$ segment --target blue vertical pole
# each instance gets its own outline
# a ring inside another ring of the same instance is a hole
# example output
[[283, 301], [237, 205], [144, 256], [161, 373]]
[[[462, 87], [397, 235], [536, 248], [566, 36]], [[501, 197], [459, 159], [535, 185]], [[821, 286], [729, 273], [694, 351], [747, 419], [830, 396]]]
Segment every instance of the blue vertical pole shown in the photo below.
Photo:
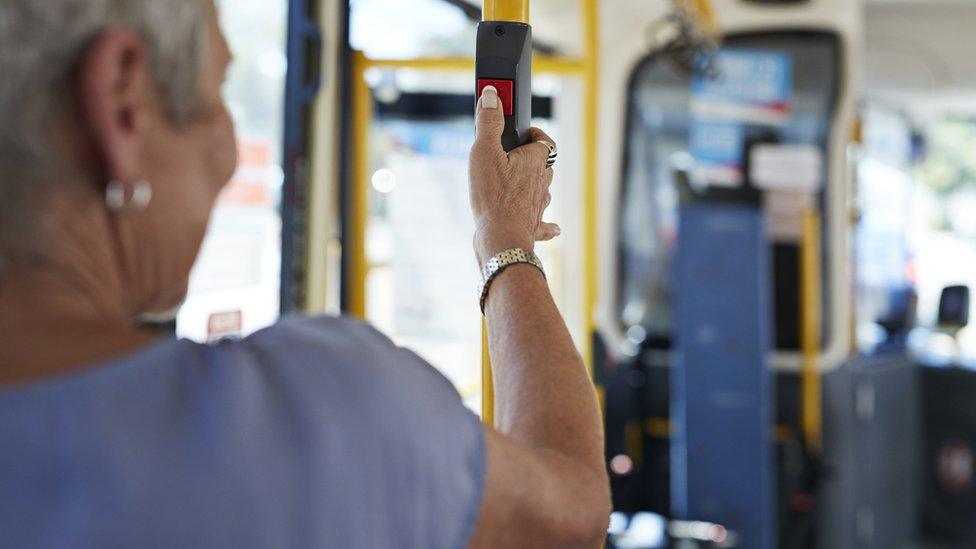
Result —
[[772, 432], [773, 426], [773, 383], [767, 360], [770, 344], [769, 252], [762, 213], [758, 206], [726, 203], [698, 203], [682, 206], [679, 242], [676, 264], [676, 328], [678, 359], [672, 377], [672, 417], [675, 425], [672, 446], [672, 507], [677, 518], [715, 522], [741, 535], [741, 546], [752, 549], [775, 549], [776, 525]]
[[281, 209], [282, 223], [282, 255], [280, 304], [282, 313], [289, 313], [302, 306], [304, 301], [304, 288], [307, 253], [304, 236], [307, 231], [308, 202], [307, 197], [311, 109], [320, 87], [320, 71], [322, 39], [316, 18], [318, 0], [289, 0], [286, 53], [288, 62], [285, 87], [285, 106], [282, 165], [284, 174]]

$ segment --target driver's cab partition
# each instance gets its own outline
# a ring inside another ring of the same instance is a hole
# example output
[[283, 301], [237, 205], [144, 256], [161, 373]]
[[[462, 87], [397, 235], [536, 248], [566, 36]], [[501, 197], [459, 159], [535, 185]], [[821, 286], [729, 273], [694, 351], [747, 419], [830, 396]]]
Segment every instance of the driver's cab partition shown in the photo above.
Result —
[[[616, 311], [622, 330], [636, 336], [645, 331], [643, 341], [634, 342], [655, 349], [669, 349], [674, 327], [673, 308], [674, 279], [671, 267], [677, 244], [679, 186], [677, 182], [681, 166], [692, 162], [692, 145], [693, 134], [692, 75], [663, 56], [651, 55], [634, 73], [630, 96], [624, 176], [620, 203]], [[724, 40], [724, 49], [785, 53], [791, 61], [793, 73], [790, 113], [785, 123], [771, 125], [762, 123], [746, 124], [742, 135], [729, 137], [739, 141], [744, 152], [746, 136], [755, 139], [759, 136], [777, 149], [807, 154], [808, 149], [820, 154], [813, 194], [801, 188], [766, 190], [762, 196], [770, 251], [773, 288], [775, 349], [786, 355], [799, 353], [801, 342], [800, 268], [803, 212], [812, 209], [824, 212], [823, 239], [826, 243], [832, 215], [843, 215], [827, 207], [829, 196], [827, 161], [841, 83], [841, 47], [838, 36], [824, 32], [774, 32], [730, 35]], [[823, 333], [831, 334], [831, 305], [824, 292]], [[824, 254], [821, 274], [826, 285], [831, 285], [832, 256]], [[741, 151], [734, 161], [742, 170], [750, 158]], [[823, 347], [830, 346], [829, 336], [824, 338]]]

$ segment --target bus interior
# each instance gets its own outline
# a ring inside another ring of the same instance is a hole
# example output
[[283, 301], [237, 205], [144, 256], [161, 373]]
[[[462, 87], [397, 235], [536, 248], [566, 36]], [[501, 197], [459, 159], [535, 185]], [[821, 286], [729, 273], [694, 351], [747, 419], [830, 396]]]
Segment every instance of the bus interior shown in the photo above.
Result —
[[[539, 249], [557, 302], [592, 375], [603, 410], [614, 507], [606, 547], [976, 548], [976, 328], [971, 326], [976, 267], [976, 60], [976, 4], [962, 0], [532, 0], [531, 16], [534, 38], [533, 123], [558, 139], [560, 155], [550, 216], [563, 227], [563, 236]], [[467, 156], [473, 139], [475, 30], [484, 6], [476, 0], [220, 0], [221, 14], [236, 59], [225, 93], [238, 127], [241, 165], [221, 197], [185, 303], [174, 320], [159, 326], [198, 342], [250, 334], [290, 314], [343, 314], [363, 318], [437, 367], [456, 386], [466, 405], [480, 413], [487, 404], [482, 320], [472, 296], [479, 271], [470, 248], [473, 225], [468, 211]]]

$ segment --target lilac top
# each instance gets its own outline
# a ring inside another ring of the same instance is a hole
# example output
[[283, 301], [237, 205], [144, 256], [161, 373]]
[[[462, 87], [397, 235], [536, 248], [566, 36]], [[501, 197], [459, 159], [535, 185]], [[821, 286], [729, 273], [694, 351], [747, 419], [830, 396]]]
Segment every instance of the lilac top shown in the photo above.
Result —
[[23, 548], [370, 548], [466, 548], [480, 511], [485, 472], [484, 437], [478, 418], [466, 410], [453, 386], [431, 366], [364, 324], [337, 318], [290, 319], [241, 341], [209, 346], [171, 339], [76, 375], [0, 391], [0, 546]]

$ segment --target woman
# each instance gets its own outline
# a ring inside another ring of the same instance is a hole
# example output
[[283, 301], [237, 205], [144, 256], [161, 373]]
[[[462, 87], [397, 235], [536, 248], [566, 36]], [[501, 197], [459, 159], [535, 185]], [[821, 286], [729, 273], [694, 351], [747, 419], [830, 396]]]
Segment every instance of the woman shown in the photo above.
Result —
[[[215, 198], [236, 167], [234, 131], [219, 91], [231, 59], [211, 0], [5, 0], [0, 6], [0, 259], [0, 544], [4, 547], [346, 547], [598, 547], [605, 530], [610, 497], [603, 464], [602, 433], [592, 388], [539, 268], [527, 262], [536, 240], [556, 237], [559, 227], [540, 222], [549, 200], [551, 141], [537, 130], [532, 143], [506, 156], [499, 143], [504, 121], [496, 91], [488, 88], [479, 102], [477, 141], [472, 151], [470, 180], [477, 260], [494, 267], [484, 297], [496, 370], [497, 430], [485, 428], [463, 407], [455, 390], [433, 368], [364, 325], [336, 318], [290, 319], [240, 342], [211, 347], [163, 339], [137, 329], [139, 316], [171, 309], [182, 301]], [[498, 257], [522, 258], [498, 270]]]

